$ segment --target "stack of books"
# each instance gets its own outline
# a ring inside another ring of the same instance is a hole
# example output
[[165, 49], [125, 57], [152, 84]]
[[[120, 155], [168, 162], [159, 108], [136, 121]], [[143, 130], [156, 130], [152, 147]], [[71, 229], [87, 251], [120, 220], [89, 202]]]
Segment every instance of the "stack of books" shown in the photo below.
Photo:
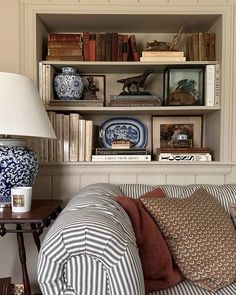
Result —
[[211, 151], [210, 149], [206, 147], [194, 148], [170, 148], [167, 147], [163, 148], [158, 148], [156, 152], [156, 160], [159, 161], [179, 162], [184, 161], [192, 162], [193, 161], [212, 161], [212, 156]]
[[110, 95], [110, 104], [108, 104], [112, 107], [146, 107], [161, 106], [162, 104], [162, 100], [159, 96], [155, 95]]
[[142, 51], [142, 56], [140, 57], [140, 61], [143, 62], [169, 62], [182, 61], [186, 61], [186, 58], [183, 51], [151, 51], [145, 50], [147, 51]]
[[96, 148], [96, 155], [92, 155], [92, 161], [151, 161], [151, 155], [149, 154], [148, 153], [146, 148], [135, 148], [130, 147], [130, 143], [125, 140], [119, 140], [113, 143], [111, 148]]
[[48, 48], [47, 55], [46, 59], [50, 61], [83, 61], [82, 34], [72, 34], [60, 33], [62, 34], [56, 33], [49, 33], [48, 36]]

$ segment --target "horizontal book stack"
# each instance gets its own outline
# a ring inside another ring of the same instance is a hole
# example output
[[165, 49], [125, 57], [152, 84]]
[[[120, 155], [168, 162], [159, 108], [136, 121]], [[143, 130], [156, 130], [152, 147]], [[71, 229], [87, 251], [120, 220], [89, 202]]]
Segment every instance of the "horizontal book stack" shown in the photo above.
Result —
[[142, 56], [140, 57], [140, 61], [143, 62], [169, 62], [182, 61], [186, 61], [186, 59], [183, 51], [151, 51], [145, 50], [147, 51], [142, 51]]
[[48, 36], [48, 40], [47, 55], [46, 59], [50, 61], [82, 61], [83, 59], [82, 44], [82, 34], [68, 34], [64, 33], [60, 34], [54, 33], [49, 33]]
[[122, 34], [115, 32], [107, 32], [103, 33], [97, 32], [83, 32], [83, 55], [85, 61], [129, 61], [127, 60], [134, 61], [139, 61], [139, 56], [137, 48], [136, 39], [135, 35], [128, 36], [127, 34]]
[[162, 100], [159, 96], [155, 95], [110, 95], [110, 106], [113, 107], [149, 107], [158, 106], [162, 105]]
[[210, 149], [206, 147], [196, 148], [170, 148], [167, 147], [163, 148], [158, 148], [156, 152], [156, 159], [157, 161], [176, 162], [189, 161], [187, 162], [212, 161], [212, 156], [211, 151]]
[[92, 161], [151, 161], [151, 155], [149, 155], [146, 148], [135, 148], [130, 147], [130, 142], [126, 140], [117, 140], [114, 142], [112, 142], [112, 147], [110, 148], [96, 148], [96, 155], [92, 155]]
[[190, 61], [215, 61], [216, 59], [216, 34], [214, 33], [209, 33], [198, 32], [194, 33], [186, 39], [186, 59]]
[[39, 158], [41, 163], [50, 162], [66, 162], [91, 161], [92, 151], [93, 147], [94, 127], [92, 120], [86, 120], [82, 118], [80, 114], [76, 113], [63, 114], [50, 111], [48, 115], [56, 134], [57, 138], [56, 140], [50, 139], [41, 139], [39, 143], [38, 154], [39, 152]]

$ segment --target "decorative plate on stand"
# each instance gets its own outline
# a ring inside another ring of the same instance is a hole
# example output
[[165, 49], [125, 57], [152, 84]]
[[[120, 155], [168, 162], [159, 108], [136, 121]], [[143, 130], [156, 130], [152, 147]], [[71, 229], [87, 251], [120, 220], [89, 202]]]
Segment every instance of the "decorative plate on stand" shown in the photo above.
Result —
[[102, 122], [99, 128], [99, 138], [100, 146], [104, 148], [112, 148], [112, 140], [130, 140], [131, 148], [144, 148], [147, 143], [147, 128], [145, 124], [140, 120], [135, 118], [127, 117], [112, 117]]

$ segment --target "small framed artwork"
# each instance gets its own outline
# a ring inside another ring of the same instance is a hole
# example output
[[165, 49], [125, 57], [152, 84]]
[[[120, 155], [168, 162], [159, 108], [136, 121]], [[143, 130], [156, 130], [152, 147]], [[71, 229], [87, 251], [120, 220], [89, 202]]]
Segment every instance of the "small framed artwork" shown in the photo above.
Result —
[[84, 83], [84, 88], [81, 100], [94, 100], [105, 101], [106, 90], [105, 75], [87, 74], [85, 75], [80, 75]]
[[171, 106], [197, 105], [204, 105], [204, 67], [184, 68], [176, 68], [168, 67], [164, 72], [164, 105]]
[[180, 148], [181, 147], [202, 147], [202, 116], [153, 116], [152, 119], [153, 141], [153, 153], [155, 154], [157, 148], [172, 147]]

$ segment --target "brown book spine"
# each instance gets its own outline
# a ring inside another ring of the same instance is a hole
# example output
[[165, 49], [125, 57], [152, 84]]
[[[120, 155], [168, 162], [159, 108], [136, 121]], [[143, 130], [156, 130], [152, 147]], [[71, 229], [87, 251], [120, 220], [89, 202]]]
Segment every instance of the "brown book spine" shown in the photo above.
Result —
[[81, 42], [82, 40], [82, 35], [80, 34], [66, 34], [49, 33], [48, 36], [48, 41], [77, 41]]
[[111, 33], [106, 33], [105, 35], [106, 43], [105, 41], [106, 47], [105, 45], [106, 57], [106, 61], [111, 61], [112, 56], [111, 55], [111, 41], [112, 37]]
[[198, 37], [199, 45], [199, 61], [204, 61], [205, 59], [205, 42], [204, 33], [200, 32]]
[[205, 33], [204, 35], [205, 47], [204, 45], [205, 49], [205, 60], [208, 61], [210, 60], [210, 35], [209, 33]]
[[117, 61], [118, 47], [118, 33], [114, 32], [112, 33], [111, 48], [111, 55], [112, 61]]
[[140, 59], [140, 57], [137, 49], [136, 36], [134, 35], [130, 35], [129, 39], [128, 40], [129, 48], [130, 60], [133, 61], [139, 61]]
[[123, 45], [122, 48], [123, 46], [122, 54], [122, 58], [123, 56], [122, 60], [124, 61], [127, 61], [128, 59], [128, 35], [124, 34], [126, 35], [123, 35]]
[[104, 61], [106, 60], [106, 36], [105, 34], [101, 34], [101, 38], [100, 43], [101, 49], [100, 54], [101, 52], [101, 59], [99, 60]]
[[216, 59], [216, 50], [215, 46], [216, 40], [216, 34], [214, 33], [210, 33], [210, 59], [208, 60], [213, 61], [217, 60]]
[[198, 33], [194, 33], [192, 34], [193, 40], [193, 61], [198, 61], [199, 59], [199, 37]]
[[83, 32], [83, 52], [84, 60], [87, 61], [89, 60], [89, 32]]
[[66, 41], [48, 41], [48, 48], [61, 48], [68, 49], [66, 48], [71, 49], [82, 49], [82, 42], [80, 41], [72, 41], [74, 42]]
[[186, 48], [185, 53], [186, 57], [186, 61], [190, 61], [191, 60], [190, 57], [190, 37], [187, 37], [186, 40]]
[[73, 49], [57, 48], [49, 48], [48, 51], [48, 56], [77, 56], [81, 55], [82, 57], [82, 49]]
[[123, 36], [122, 34], [118, 34], [118, 46], [117, 59], [118, 61], [122, 61], [123, 59]]
[[90, 33], [89, 36], [89, 49], [88, 60], [91, 61], [96, 61], [96, 33]]
[[101, 33], [96, 33], [96, 61], [101, 61]]

